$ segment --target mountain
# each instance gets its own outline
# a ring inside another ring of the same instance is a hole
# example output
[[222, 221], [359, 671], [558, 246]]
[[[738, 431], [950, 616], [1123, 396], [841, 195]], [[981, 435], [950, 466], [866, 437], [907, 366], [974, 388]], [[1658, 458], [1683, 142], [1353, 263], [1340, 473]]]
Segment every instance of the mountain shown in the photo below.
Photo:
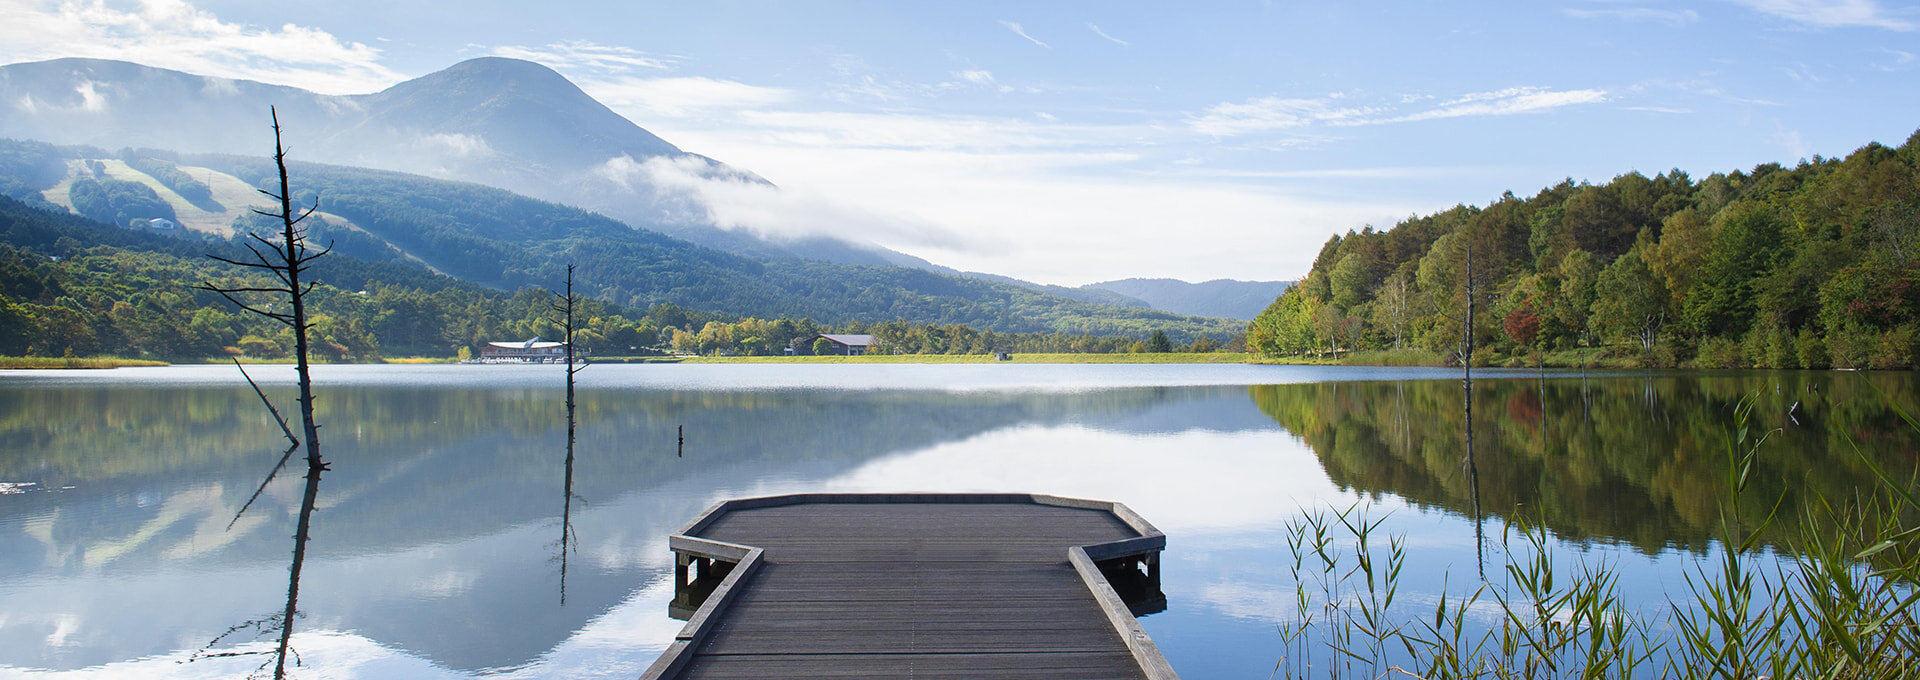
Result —
[[883, 248], [824, 237], [782, 241], [714, 227], [692, 199], [652, 183], [649, 161], [669, 162], [673, 171], [708, 180], [766, 183], [752, 173], [682, 150], [612, 111], [553, 70], [533, 62], [490, 57], [474, 59], [370, 94], [335, 96], [249, 81], [207, 77], [119, 61], [71, 58], [0, 66], [0, 120], [6, 136], [104, 148], [143, 147], [198, 153], [258, 155], [269, 143], [264, 114], [273, 105], [297, 143], [296, 157], [311, 161], [388, 170], [484, 184], [541, 199], [583, 207], [626, 222], [727, 251], [761, 257], [800, 257], [855, 264], [919, 266], [925, 262]]
[[1080, 287], [1070, 287], [1035, 283], [1007, 276], [978, 272], [960, 272], [948, 270], [965, 276], [1019, 286], [1035, 291], [1081, 301], [1121, 307], [1154, 308], [1151, 304], [1143, 300], [1113, 291], [1086, 286]]
[[[500, 290], [556, 287], [567, 264], [578, 264], [580, 289], [599, 299], [643, 309], [658, 303], [735, 316], [806, 318], [829, 324], [892, 321], [957, 324], [1003, 332], [1048, 332], [1143, 337], [1158, 329], [1181, 343], [1205, 334], [1219, 341], [1240, 331], [1245, 324], [1063, 298], [1020, 286], [903, 267], [838, 264], [792, 258], [759, 259], [708, 248], [573, 207], [537, 200], [479, 184], [447, 181], [387, 171], [297, 162], [289, 164], [299, 202], [320, 201], [312, 237], [355, 259], [447, 275]], [[256, 226], [246, 207], [258, 202], [251, 189], [278, 181], [271, 160], [229, 155], [112, 154], [96, 149], [0, 140], [0, 186], [34, 204], [93, 215], [151, 217], [142, 207], [159, 200], [189, 232], [225, 237]], [[90, 184], [106, 195], [140, 199], [128, 204], [83, 205], [78, 187]], [[175, 185], [187, 185], [185, 192], [205, 197], [189, 201]]]
[[1155, 309], [1179, 314], [1248, 320], [1253, 319], [1293, 283], [1285, 281], [1244, 281], [1224, 279], [1193, 283], [1172, 279], [1131, 278], [1085, 285], [1081, 288], [1111, 292], [1143, 301]]

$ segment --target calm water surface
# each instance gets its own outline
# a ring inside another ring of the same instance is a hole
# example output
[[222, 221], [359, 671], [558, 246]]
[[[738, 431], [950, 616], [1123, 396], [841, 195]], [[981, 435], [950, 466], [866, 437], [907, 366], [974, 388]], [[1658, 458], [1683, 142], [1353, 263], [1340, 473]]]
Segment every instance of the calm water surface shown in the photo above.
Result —
[[[564, 605], [560, 569], [565, 431], [563, 380], [558, 367], [329, 366], [316, 369], [323, 443], [333, 469], [324, 478], [301, 588], [300, 678], [636, 677], [682, 626], [667, 616], [672, 562], [665, 536], [720, 498], [808, 491], [1010, 491], [1122, 500], [1169, 534], [1163, 577], [1169, 608], [1142, 621], [1177, 670], [1189, 678], [1266, 678], [1281, 651], [1275, 627], [1293, 607], [1284, 525], [1310, 511], [1361, 504], [1409, 540], [1409, 575], [1401, 596], [1409, 613], [1479, 584], [1472, 497], [1493, 515], [1521, 510], [1552, 528], [1562, 558], [1616, 563], [1629, 597], [1650, 607], [1686, 589], [1685, 574], [1712, 551], [1719, 466], [1735, 400], [1757, 394], [1756, 424], [1776, 429], [1754, 483], [1761, 493], [1788, 496], [1787, 507], [1868, 484], [1849, 440], [1904, 475], [1920, 448], [1886, 403], [1916, 404], [1914, 376], [1825, 373], [1685, 374], [1490, 373], [1475, 384], [1477, 486], [1465, 475], [1458, 373], [1444, 370], [1229, 366], [1056, 365], [604, 366], [583, 372]], [[232, 367], [174, 367], [93, 372], [5, 372], [0, 384], [0, 677], [238, 677], [254, 667], [257, 657], [184, 661], [223, 631], [281, 608], [301, 486], [296, 462], [231, 529], [226, 526], [280, 454], [280, 434]], [[292, 404], [290, 367], [256, 370], [283, 409]], [[264, 647], [242, 632], [237, 649]]]

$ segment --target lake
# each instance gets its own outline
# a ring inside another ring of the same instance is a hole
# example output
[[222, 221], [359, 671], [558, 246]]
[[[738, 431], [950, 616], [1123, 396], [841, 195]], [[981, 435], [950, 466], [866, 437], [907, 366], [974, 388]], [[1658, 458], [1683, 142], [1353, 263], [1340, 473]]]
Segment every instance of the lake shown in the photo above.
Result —
[[[1629, 600], [1651, 608], [1687, 591], [1686, 575], [1712, 554], [1726, 443], [1740, 398], [1755, 399], [1754, 426], [1772, 432], [1753, 477], [1753, 493], [1785, 498], [1783, 526], [1792, 526], [1805, 502], [1869, 487], [1871, 475], [1854, 446], [1902, 476], [1913, 472], [1920, 441], [1888, 406], [1920, 403], [1914, 375], [1811, 372], [1695, 373], [1475, 372], [1475, 475], [1466, 473], [1460, 373], [1441, 369], [1195, 365], [597, 365], [581, 373], [572, 503], [563, 490], [567, 434], [562, 369], [552, 366], [321, 366], [314, 371], [323, 449], [332, 466], [320, 486], [294, 639], [303, 678], [637, 677], [683, 624], [667, 615], [673, 563], [665, 537], [721, 498], [813, 491], [994, 491], [1042, 493], [1125, 502], [1169, 535], [1162, 570], [1168, 607], [1141, 622], [1184, 678], [1267, 677], [1282, 652], [1276, 629], [1294, 607], [1286, 524], [1315, 511], [1360, 507], [1407, 543], [1401, 598], [1410, 614], [1480, 583], [1480, 557], [1498, 555], [1503, 515], [1517, 512], [1551, 529], [1557, 559], [1613, 563]], [[240, 677], [260, 663], [259, 656], [191, 658], [217, 636], [282, 608], [304, 469], [297, 460], [228, 528], [285, 447], [278, 428], [231, 365], [0, 374], [0, 677]], [[285, 413], [293, 409], [291, 367], [251, 368]], [[214, 651], [259, 650], [268, 644], [242, 628]], [[562, 506], [571, 514], [562, 596]], [[1481, 508], [1486, 543], [1476, 540], [1474, 507]]]

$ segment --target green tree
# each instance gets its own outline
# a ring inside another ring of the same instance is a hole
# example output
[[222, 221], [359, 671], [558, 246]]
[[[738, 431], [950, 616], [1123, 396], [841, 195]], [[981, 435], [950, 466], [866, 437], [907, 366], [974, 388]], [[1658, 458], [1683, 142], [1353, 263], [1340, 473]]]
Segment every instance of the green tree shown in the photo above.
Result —
[[1583, 344], [1589, 344], [1588, 320], [1596, 297], [1596, 285], [1601, 266], [1597, 258], [1592, 254], [1582, 249], [1575, 249], [1561, 259], [1558, 269], [1559, 290], [1557, 300], [1551, 312], [1559, 326]]
[[1149, 352], [1156, 353], [1168, 353], [1173, 351], [1172, 345], [1168, 337], [1163, 331], [1156, 329], [1152, 333], [1147, 341], [1147, 347]]
[[1596, 288], [1598, 297], [1592, 308], [1596, 329], [1603, 338], [1629, 341], [1638, 345], [1643, 351], [1652, 349], [1667, 318], [1667, 307], [1670, 297], [1662, 279], [1643, 260], [1638, 248], [1622, 256], [1600, 273]]
[[812, 354], [819, 356], [829, 355], [832, 351], [832, 343], [827, 338], [821, 337], [815, 339], [811, 346]]
[[1252, 350], [1270, 356], [1295, 355], [1311, 350], [1314, 346], [1315, 331], [1314, 324], [1321, 306], [1318, 300], [1304, 293], [1302, 288], [1296, 286], [1283, 294], [1251, 323], [1248, 332], [1248, 344]]
[[1781, 223], [1771, 207], [1754, 202], [1731, 207], [1716, 218], [1719, 224], [1712, 248], [1689, 295], [1683, 314], [1688, 326], [1703, 335], [1731, 338], [1742, 336], [1752, 326], [1757, 310], [1753, 288], [1754, 279], [1768, 271], [1780, 247]]

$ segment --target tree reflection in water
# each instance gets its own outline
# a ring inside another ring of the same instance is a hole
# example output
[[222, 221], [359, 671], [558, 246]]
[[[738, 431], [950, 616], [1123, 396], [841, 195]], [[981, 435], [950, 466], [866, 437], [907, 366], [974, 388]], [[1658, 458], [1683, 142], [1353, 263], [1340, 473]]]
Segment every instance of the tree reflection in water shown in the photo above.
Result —
[[1312, 447], [1330, 479], [1344, 489], [1399, 496], [1417, 505], [1444, 509], [1470, 517], [1519, 513], [1570, 540], [1620, 542], [1652, 555], [1670, 549], [1704, 551], [1718, 534], [1717, 480], [1724, 478], [1724, 437], [1733, 420], [1733, 407], [1743, 396], [1755, 399], [1753, 427], [1776, 431], [1752, 474], [1751, 487], [1759, 497], [1784, 499], [1764, 542], [1783, 549], [1811, 501], [1846, 497], [1875, 483], [1872, 471], [1853, 453], [1855, 441], [1893, 475], [1904, 478], [1920, 467], [1920, 440], [1888, 405], [1920, 401], [1918, 385], [1905, 374], [1839, 374], [1820, 372], [1769, 372], [1744, 374], [1671, 374], [1473, 379], [1471, 398], [1479, 405], [1469, 454], [1461, 397], [1452, 381], [1432, 380], [1293, 384], [1250, 387], [1250, 396], [1261, 410]]

